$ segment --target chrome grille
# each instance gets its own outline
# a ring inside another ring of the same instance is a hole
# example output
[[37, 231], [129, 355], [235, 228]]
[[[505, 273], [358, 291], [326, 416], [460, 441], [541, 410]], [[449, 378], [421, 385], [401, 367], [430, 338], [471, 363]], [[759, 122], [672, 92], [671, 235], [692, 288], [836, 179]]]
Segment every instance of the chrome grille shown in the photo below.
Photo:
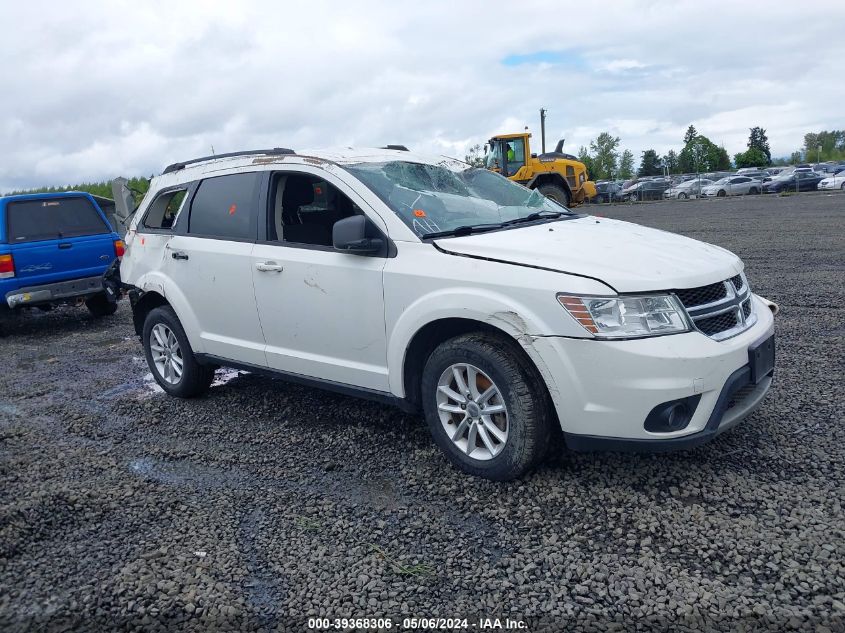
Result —
[[680, 298], [685, 307], [689, 308], [708, 304], [720, 300], [727, 296], [727, 292], [724, 282], [720, 282], [697, 288], [676, 291], [677, 296]]
[[715, 340], [723, 340], [736, 335], [752, 326], [756, 321], [751, 298], [751, 293], [744, 275], [740, 274], [724, 281], [695, 288], [674, 291], [684, 306], [696, 329]]
[[735, 311], [730, 311], [715, 316], [703, 318], [695, 322], [698, 329], [709, 336], [715, 335], [730, 329], [737, 325], [737, 320]]

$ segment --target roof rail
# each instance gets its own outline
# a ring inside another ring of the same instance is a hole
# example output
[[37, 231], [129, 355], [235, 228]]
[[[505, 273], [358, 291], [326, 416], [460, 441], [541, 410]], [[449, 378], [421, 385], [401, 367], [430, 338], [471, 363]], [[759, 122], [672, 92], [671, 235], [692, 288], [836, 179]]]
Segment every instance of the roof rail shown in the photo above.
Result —
[[384, 149], [402, 151], [410, 151], [406, 146], [397, 144], [389, 144], [385, 146], [380, 148], [380, 149]]
[[169, 165], [163, 170], [162, 174], [166, 174], [184, 169], [186, 166], [202, 162], [211, 161], [216, 159], [252, 155], [291, 155], [296, 154], [294, 150], [286, 148], [271, 148], [273, 149], [250, 150], [220, 154], [202, 157]]

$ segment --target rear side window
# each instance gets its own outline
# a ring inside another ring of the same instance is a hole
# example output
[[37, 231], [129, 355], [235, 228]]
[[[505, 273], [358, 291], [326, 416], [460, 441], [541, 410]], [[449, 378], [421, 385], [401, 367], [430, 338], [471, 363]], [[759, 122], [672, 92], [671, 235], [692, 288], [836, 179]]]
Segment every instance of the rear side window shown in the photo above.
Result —
[[206, 179], [202, 181], [191, 205], [188, 232], [197, 235], [239, 240], [256, 239], [256, 230], [257, 204], [261, 173], [244, 173]]
[[172, 228], [176, 217], [185, 199], [187, 192], [187, 188], [169, 191], [159, 194], [151, 204], [147, 213], [144, 218], [143, 227], [151, 229], [168, 230]]
[[7, 231], [9, 243], [21, 243], [110, 233], [111, 231], [88, 198], [73, 197], [71, 198], [56, 198], [10, 202], [7, 206]]

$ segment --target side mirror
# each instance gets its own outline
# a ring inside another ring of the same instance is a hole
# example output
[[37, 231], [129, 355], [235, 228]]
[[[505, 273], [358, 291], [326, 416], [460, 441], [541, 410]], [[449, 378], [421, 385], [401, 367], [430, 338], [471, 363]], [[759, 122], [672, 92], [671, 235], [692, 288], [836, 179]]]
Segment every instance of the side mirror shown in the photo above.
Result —
[[334, 250], [351, 254], [366, 255], [377, 254], [383, 250], [384, 242], [380, 237], [374, 237], [378, 232], [367, 217], [360, 215], [356, 215], [334, 222], [332, 233]]

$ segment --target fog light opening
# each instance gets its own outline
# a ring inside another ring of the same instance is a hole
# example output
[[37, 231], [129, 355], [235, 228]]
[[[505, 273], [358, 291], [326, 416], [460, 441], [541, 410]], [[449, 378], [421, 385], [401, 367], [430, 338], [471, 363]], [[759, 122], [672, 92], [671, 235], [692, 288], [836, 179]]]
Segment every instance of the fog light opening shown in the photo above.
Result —
[[670, 433], [682, 430], [688, 426], [693, 416], [701, 397], [700, 394], [663, 403], [654, 407], [645, 420], [644, 427], [646, 431], [654, 433]]

